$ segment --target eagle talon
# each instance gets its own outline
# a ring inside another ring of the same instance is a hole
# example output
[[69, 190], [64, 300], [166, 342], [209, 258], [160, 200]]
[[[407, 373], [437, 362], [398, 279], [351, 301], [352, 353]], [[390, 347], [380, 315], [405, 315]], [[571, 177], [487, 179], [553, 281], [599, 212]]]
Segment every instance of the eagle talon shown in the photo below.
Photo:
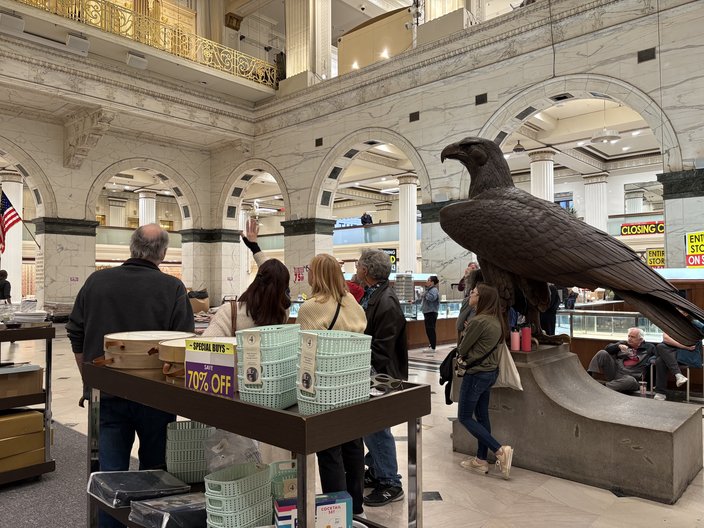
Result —
[[553, 335], [541, 334], [534, 337], [541, 344], [558, 346], [564, 344], [571, 344], [571, 339], [569, 335], [565, 334]]

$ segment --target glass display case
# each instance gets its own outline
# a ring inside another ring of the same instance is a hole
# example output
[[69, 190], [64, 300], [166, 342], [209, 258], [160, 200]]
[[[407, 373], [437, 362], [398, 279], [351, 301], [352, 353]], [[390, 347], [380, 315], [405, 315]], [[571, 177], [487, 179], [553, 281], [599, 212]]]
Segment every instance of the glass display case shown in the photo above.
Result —
[[[462, 301], [458, 300], [440, 301], [440, 308], [438, 314], [438, 319], [456, 318], [459, 314]], [[424, 319], [420, 303], [401, 302], [401, 307], [405, 316], [406, 320], [422, 320]], [[289, 318], [296, 319], [299, 308], [303, 301], [293, 300], [290, 309]]]
[[634, 327], [642, 328], [647, 342], [658, 342], [662, 340], [662, 330], [654, 324], [645, 316], [637, 312], [592, 311], [588, 310], [559, 310], [557, 314], [556, 329], [557, 334], [564, 333], [576, 338], [587, 338], [604, 339], [617, 341], [625, 339], [629, 328]]

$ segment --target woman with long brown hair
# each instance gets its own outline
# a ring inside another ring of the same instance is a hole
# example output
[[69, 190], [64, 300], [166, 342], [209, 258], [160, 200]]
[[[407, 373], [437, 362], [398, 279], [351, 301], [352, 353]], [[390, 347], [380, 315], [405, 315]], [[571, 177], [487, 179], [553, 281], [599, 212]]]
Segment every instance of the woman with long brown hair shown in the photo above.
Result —
[[478, 441], [477, 455], [461, 462], [462, 467], [486, 475], [490, 469], [487, 460], [488, 449], [494, 451], [499, 469], [505, 478], [509, 477], [512, 462], [513, 450], [510, 445], [502, 445], [492, 436], [489, 415], [489, 404], [491, 389], [498, 376], [499, 347], [506, 338], [503, 334], [499, 296], [496, 288], [480, 282], [469, 294], [469, 304], [476, 308], [476, 314], [469, 322], [458, 351], [458, 365], [461, 370], [465, 370], [460, 392], [458, 420]]
[[[308, 281], [312, 288], [312, 296], [302, 304], [299, 310], [297, 321], [301, 326], [301, 330], [341, 330], [359, 333], [364, 333], [366, 326], [366, 318], [364, 310], [348, 289], [338, 262], [334, 257], [328, 254], [319, 254], [312, 259], [309, 269]], [[353, 503], [353, 514], [358, 515], [363, 514], [364, 469], [364, 451], [363, 440], [359, 438], [317, 453], [321, 485], [323, 493], [346, 491], [351, 495]]]

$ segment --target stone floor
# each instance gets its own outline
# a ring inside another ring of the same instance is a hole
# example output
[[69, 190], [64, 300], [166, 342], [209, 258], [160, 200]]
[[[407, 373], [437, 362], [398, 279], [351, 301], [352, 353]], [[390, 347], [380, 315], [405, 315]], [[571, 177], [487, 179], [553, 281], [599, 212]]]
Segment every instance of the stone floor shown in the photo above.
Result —
[[[456, 405], [445, 406], [442, 386], [438, 386], [437, 364], [445, 355], [450, 347], [441, 347], [433, 354], [418, 350], [411, 353], [411, 381], [429, 383], [433, 391], [433, 413], [423, 420], [423, 483], [426, 499], [423, 503], [423, 525], [432, 528], [477, 527], [571, 527], [617, 528], [672, 527], [704, 527], [704, 476], [700, 472], [679, 501], [671, 506], [636, 498], [618, 497], [608, 491], [517, 468], [512, 469], [510, 480], [506, 481], [493, 471], [486, 476], [469, 473], [458, 465], [465, 456], [452, 452], [450, 418], [456, 415]], [[59, 324], [54, 345], [53, 398], [54, 420], [84, 434], [87, 430], [86, 410], [77, 406], [80, 395], [80, 379], [63, 327]], [[29, 361], [42, 364], [44, 360], [43, 342], [23, 342], [14, 344], [2, 343], [2, 360]], [[366, 508], [369, 518], [391, 528], [407, 526], [406, 505], [405, 501], [378, 508]], [[398, 459], [404, 461], [406, 453], [406, 426], [396, 426], [393, 431], [397, 437]], [[0, 526], [12, 526], [11, 520], [0, 518]], [[400, 472], [405, 476], [406, 468], [400, 463]]]

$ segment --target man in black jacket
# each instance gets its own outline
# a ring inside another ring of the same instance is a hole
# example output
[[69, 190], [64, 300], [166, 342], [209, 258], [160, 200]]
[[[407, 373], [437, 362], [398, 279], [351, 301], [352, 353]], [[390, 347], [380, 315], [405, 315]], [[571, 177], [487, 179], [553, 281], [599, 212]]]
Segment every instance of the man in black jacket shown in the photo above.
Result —
[[[168, 244], [168, 234], [157, 225], [150, 224], [141, 227], [133, 233], [130, 244], [131, 257], [120, 266], [95, 272], [88, 278], [78, 294], [66, 328], [79, 370], [87, 362], [103, 355], [103, 338], [105, 334], [117, 332], [157, 330], [194, 331], [194, 317], [185, 287], [181, 281], [160, 271], [158, 266], [164, 259]], [[139, 455], [140, 469], [165, 468], [166, 424], [177, 419], [175, 415], [103, 393], [100, 402], [100, 428], [99, 461], [101, 471], [127, 470], [135, 433], [140, 437]], [[107, 515], [100, 515], [100, 527], [123, 526]], [[89, 397], [88, 391], [84, 387], [84, 397]]]
[[606, 387], [619, 392], [629, 392], [639, 390], [639, 382], [643, 380], [646, 367], [655, 352], [654, 345], [645, 342], [643, 331], [638, 328], [629, 328], [626, 341], [621, 341], [607, 345], [603, 350], [598, 351], [591, 361], [587, 369], [590, 374], [601, 373], [607, 380]]
[[[389, 255], [380, 250], [364, 250], [357, 263], [357, 276], [365, 285], [365, 294], [360, 303], [365, 310], [367, 318], [366, 334], [371, 336], [372, 360], [372, 368], [378, 373], [383, 373], [397, 379], [408, 379], [408, 354], [406, 336], [406, 320], [395, 293], [388, 283], [391, 266]], [[368, 450], [365, 462], [369, 469], [365, 474], [365, 487], [374, 487], [373, 491], [363, 499], [366, 506], [382, 506], [402, 499], [404, 495], [398, 470], [395, 441], [390, 428], [366, 436], [364, 440]]]

